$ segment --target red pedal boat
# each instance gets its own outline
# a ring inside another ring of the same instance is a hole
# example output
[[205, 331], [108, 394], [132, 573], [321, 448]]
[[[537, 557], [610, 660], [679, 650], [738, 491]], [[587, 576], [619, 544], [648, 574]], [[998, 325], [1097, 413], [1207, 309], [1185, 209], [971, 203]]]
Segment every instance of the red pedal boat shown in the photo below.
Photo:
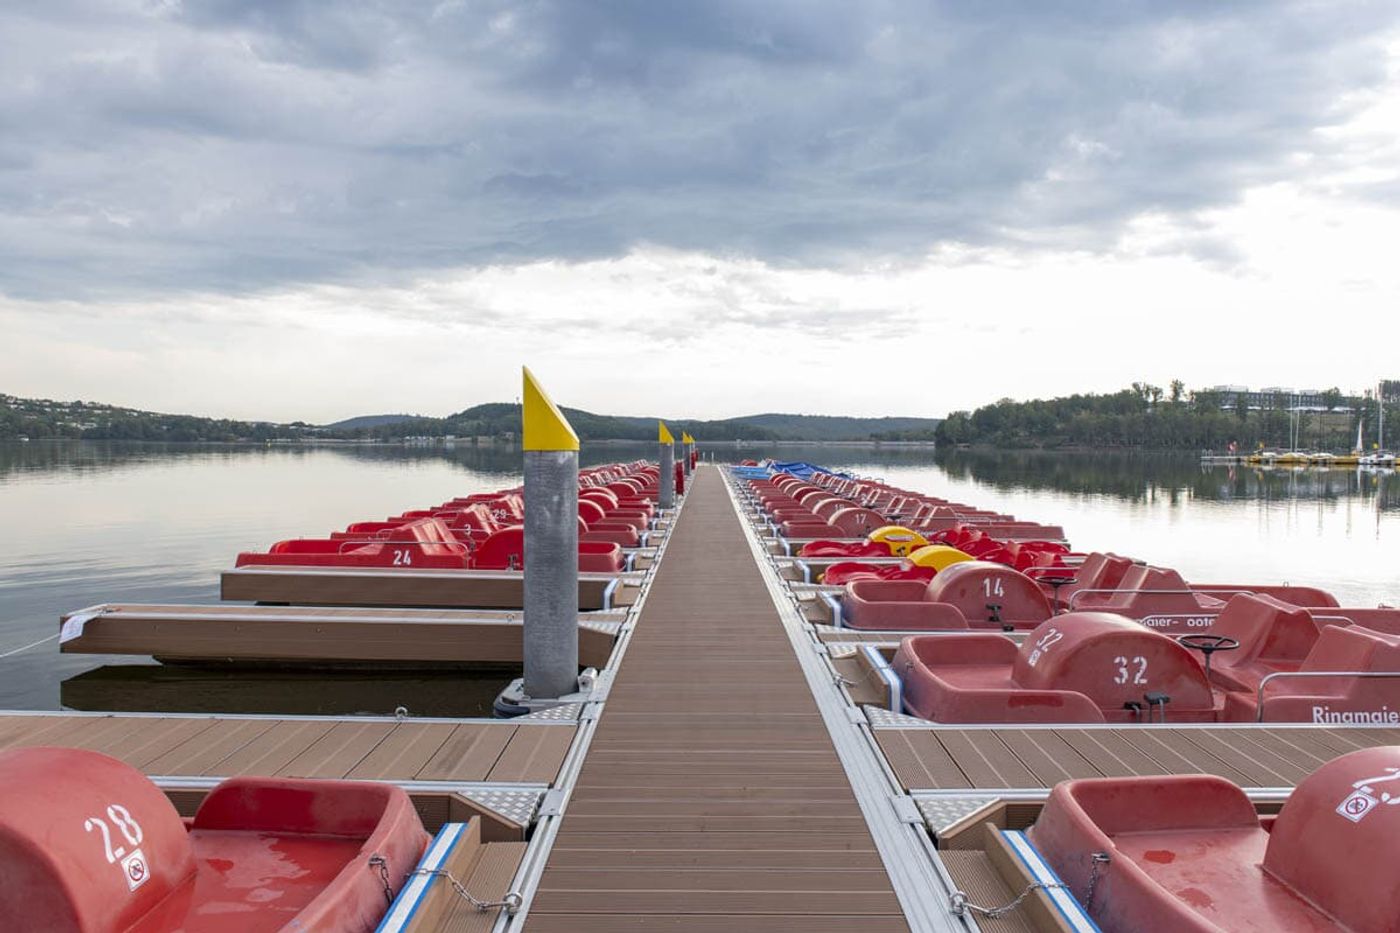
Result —
[[33, 747], [0, 753], [0, 862], [7, 880], [0, 888], [0, 914], [6, 930], [52, 933], [257, 933], [282, 930], [357, 932], [374, 930], [387, 909], [386, 885], [398, 892], [430, 841], [406, 793], [392, 785], [362, 782], [243, 778], [223, 782], [209, 794], [188, 826], [159, 789], [128, 765], [90, 750]]
[[1400, 928], [1400, 889], [1393, 876], [1400, 859], [1400, 746], [1357, 750], [1326, 763], [1298, 785], [1276, 818], [1261, 818], [1242, 789], [1221, 777], [1201, 775], [1073, 780], [1056, 786], [1026, 839], [1105, 933], [1158, 930], [1180, 933], [1279, 933], [1283, 931], [1348, 931], [1352, 933], [1392, 933]]

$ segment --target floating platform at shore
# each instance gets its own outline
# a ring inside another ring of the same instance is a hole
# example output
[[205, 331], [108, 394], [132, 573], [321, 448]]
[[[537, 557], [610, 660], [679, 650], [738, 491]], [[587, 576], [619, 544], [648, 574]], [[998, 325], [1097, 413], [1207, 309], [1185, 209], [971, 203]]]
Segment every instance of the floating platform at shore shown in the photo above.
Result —
[[[1074, 905], [1085, 891], [1027, 873], [1020, 836], [1062, 781], [1083, 778], [1212, 774], [1233, 783], [1263, 815], [1274, 812], [1309, 775], [1341, 755], [1400, 743], [1400, 728], [1309, 724], [947, 725], [905, 715], [892, 697], [887, 662], [902, 633], [837, 629], [823, 597], [833, 590], [812, 582], [728, 472], [704, 464], [695, 471], [651, 567], [616, 576], [582, 575], [579, 598], [581, 659], [600, 669], [590, 688], [573, 701], [514, 720], [358, 717], [0, 714], [0, 749], [53, 744], [104, 751], [150, 775], [186, 813], [219, 778], [250, 774], [366, 779], [394, 783], [408, 791], [430, 831], [466, 819], [479, 835], [453, 863], [453, 876], [480, 901], [518, 894], [519, 909], [476, 909], [442, 885], [429, 909], [401, 929], [551, 933], [655, 929], [708, 933], [724, 931], [1049, 931], [1093, 929]], [[520, 573], [247, 568], [224, 575], [224, 598], [292, 604], [285, 607], [102, 606], [87, 610], [63, 649], [197, 658], [233, 641], [241, 658], [267, 654], [311, 661], [318, 645], [336, 645], [323, 660], [401, 660], [433, 651], [444, 662], [519, 658], [519, 620], [500, 612], [393, 607], [513, 607], [523, 594]], [[978, 915], [968, 902], [1006, 911]]]
[[[66, 614], [61, 621], [61, 651], [66, 653], [149, 655], [165, 663], [240, 664], [273, 663], [302, 667], [350, 667], [438, 669], [499, 665], [518, 667], [522, 660], [522, 619], [520, 613], [498, 611], [303, 607], [104, 604]], [[612, 609], [579, 616], [579, 656], [583, 667], [605, 667], [626, 611]]]
[[[352, 606], [366, 607], [522, 609], [524, 594], [523, 573], [514, 571], [426, 570], [284, 566], [280, 567], [250, 566], [225, 571], [221, 577], [221, 596], [223, 600], [299, 606]], [[579, 610], [607, 610], [631, 605], [637, 598], [642, 572], [616, 574], [581, 573], [579, 577]]]

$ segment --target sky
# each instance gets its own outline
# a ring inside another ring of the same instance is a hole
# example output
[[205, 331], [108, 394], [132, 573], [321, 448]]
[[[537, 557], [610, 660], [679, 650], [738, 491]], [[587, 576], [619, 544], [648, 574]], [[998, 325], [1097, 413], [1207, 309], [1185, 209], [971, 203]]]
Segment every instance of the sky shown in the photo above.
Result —
[[1392, 2], [1287, 2], [813, 0], [341, 2], [285, 0], [11, 0], [0, 7], [0, 392], [231, 417], [322, 422], [373, 412], [447, 413], [520, 395], [520, 365], [528, 364], [559, 403], [605, 413], [711, 418], [766, 412], [939, 416], [999, 400], [1119, 389], [1134, 381], [1359, 389], [1400, 372], [1400, 6]]

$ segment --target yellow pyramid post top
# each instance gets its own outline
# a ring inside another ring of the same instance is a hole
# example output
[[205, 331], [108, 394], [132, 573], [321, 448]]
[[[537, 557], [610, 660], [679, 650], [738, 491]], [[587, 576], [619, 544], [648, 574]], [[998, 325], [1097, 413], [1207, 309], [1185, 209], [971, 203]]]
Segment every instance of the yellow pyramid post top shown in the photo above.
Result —
[[659, 443], [668, 444], [674, 443], [674, 438], [664, 421], [658, 421], [658, 437]]
[[688, 444], [693, 443], [693, 439], [687, 432], [683, 432], [683, 436], [682, 437], [683, 443]]
[[528, 367], [522, 367], [524, 387], [523, 394], [523, 419], [522, 446], [524, 450], [545, 451], [577, 451], [579, 447], [578, 437], [565, 417], [542, 388]]

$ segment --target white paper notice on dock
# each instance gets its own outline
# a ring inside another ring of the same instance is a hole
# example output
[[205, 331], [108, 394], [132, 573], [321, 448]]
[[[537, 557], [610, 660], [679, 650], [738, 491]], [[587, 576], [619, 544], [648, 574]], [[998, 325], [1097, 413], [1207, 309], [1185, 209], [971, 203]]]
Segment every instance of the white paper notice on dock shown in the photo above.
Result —
[[66, 643], [82, 636], [86, 622], [100, 615], [100, 612], [87, 612], [75, 613], [63, 622], [60, 632], [60, 644]]

